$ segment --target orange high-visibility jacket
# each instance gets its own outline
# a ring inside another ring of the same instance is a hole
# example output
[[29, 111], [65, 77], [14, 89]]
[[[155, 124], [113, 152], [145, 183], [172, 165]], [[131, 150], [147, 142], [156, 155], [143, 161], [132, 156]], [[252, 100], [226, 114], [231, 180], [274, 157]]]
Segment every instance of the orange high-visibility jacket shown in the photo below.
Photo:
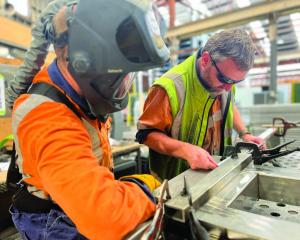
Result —
[[[15, 101], [13, 112], [13, 129], [18, 157], [18, 164], [23, 176], [24, 181], [30, 185], [29, 191], [42, 198], [46, 198], [50, 196], [53, 201], [57, 203], [75, 224], [79, 232], [90, 239], [120, 239], [142, 222], [149, 218], [154, 212], [155, 206], [139, 187], [133, 183], [116, 181], [110, 169], [111, 165], [111, 154], [108, 139], [108, 123], [103, 124], [96, 120], [89, 119], [78, 109], [83, 116], [80, 120], [71, 109], [61, 103], [55, 102], [47, 97], [35, 94], [23, 94]], [[33, 82], [46, 82], [55, 86], [48, 73], [47, 69], [43, 69], [35, 78]]]

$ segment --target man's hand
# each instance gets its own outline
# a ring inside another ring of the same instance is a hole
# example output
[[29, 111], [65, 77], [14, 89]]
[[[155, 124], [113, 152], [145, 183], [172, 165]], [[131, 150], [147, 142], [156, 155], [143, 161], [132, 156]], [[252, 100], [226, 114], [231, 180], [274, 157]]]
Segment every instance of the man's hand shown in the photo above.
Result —
[[253, 136], [252, 134], [245, 134], [242, 136], [242, 140], [245, 142], [248, 142], [257, 144], [260, 148], [260, 149], [264, 150], [266, 149], [266, 145], [263, 139], [257, 136]]
[[155, 198], [152, 192], [162, 184], [153, 176], [149, 174], [134, 174], [132, 175], [124, 176], [119, 179], [120, 180], [126, 182], [130, 182], [135, 184], [139, 186], [141, 190], [145, 191], [144, 192], [153, 203], [157, 203], [156, 202]]
[[192, 170], [193, 169], [213, 169], [217, 167], [218, 167], [218, 165], [214, 160], [213, 158], [207, 151], [200, 147], [187, 143], [186, 143], [183, 150], [184, 152], [184, 158], [189, 164]]
[[132, 179], [135, 179], [145, 184], [149, 189], [152, 192], [162, 184], [153, 176], [149, 174], [134, 174], [132, 175], [124, 176], [119, 179], [120, 180], [124, 181], [128, 181]]

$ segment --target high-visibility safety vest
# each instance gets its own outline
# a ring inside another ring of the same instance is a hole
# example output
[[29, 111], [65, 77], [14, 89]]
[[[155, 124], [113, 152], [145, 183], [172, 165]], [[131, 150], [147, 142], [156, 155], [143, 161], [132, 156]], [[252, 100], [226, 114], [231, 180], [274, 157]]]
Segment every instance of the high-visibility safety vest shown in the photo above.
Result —
[[[154, 85], [164, 88], [168, 96], [170, 104], [173, 120], [171, 131], [169, 134], [170, 137], [202, 147], [205, 139], [207, 129], [210, 110], [215, 100], [210, 94], [202, 85], [197, 77], [196, 66], [197, 54], [194, 54], [180, 64], [174, 67], [166, 73], [160, 78], [154, 82]], [[160, 154], [150, 149], [150, 167], [152, 172], [162, 179], [171, 179], [189, 168], [187, 161], [180, 159]], [[232, 143], [231, 136], [233, 124], [233, 96], [232, 92], [236, 91], [233, 87], [233, 91], [224, 93], [221, 97], [222, 105], [221, 114], [222, 112], [221, 137], [222, 135], [220, 150], [221, 155], [225, 145], [231, 145]]]

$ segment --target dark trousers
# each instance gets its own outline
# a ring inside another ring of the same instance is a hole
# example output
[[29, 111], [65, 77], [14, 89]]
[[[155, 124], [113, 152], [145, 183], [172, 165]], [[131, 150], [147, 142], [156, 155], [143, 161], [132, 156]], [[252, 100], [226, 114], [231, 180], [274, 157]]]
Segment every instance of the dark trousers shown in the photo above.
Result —
[[86, 238], [78, 232], [74, 224], [68, 217], [64, 212], [57, 210], [52, 210], [48, 213], [28, 213], [20, 211], [11, 205], [10, 211], [14, 223], [17, 229], [21, 235], [22, 239], [29, 240], [66, 240], [86, 240]]

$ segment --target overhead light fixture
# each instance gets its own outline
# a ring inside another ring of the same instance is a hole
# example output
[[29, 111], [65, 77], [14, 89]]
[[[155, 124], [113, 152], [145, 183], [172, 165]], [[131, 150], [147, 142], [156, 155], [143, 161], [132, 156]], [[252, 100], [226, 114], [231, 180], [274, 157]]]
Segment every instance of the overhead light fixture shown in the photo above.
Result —
[[190, 0], [191, 7], [199, 12], [201, 12], [205, 17], [209, 17], [213, 15], [212, 14], [211, 11], [207, 8], [207, 4], [203, 4], [202, 1], [203, 0]]
[[256, 36], [256, 37], [260, 39], [268, 37], [267, 36], [267, 34], [264, 29], [262, 25], [262, 22], [260, 21], [252, 21], [254, 22], [250, 22], [249, 24], [253, 32]]
[[28, 15], [29, 17], [28, 1], [29, 0], [7, 0], [7, 3], [9, 3], [13, 5], [16, 12], [20, 13], [22, 15], [27, 17]]
[[291, 14], [290, 16], [292, 23], [292, 24], [294, 28], [295, 33], [297, 37], [298, 44], [300, 45], [300, 13], [293, 13], [295, 14]]
[[239, 8], [247, 7], [251, 5], [250, 0], [238, 0], [236, 1]]
[[277, 44], [284, 44], [284, 40], [282, 39], [278, 39], [277, 42]]
[[258, 40], [259, 38], [259, 42], [263, 48], [264, 51], [267, 56], [270, 56], [270, 43], [268, 37], [267, 39], [267, 34], [263, 27], [262, 22], [260, 21], [252, 21], [254, 22], [250, 22], [249, 25], [251, 29], [251, 30], [255, 35]]

